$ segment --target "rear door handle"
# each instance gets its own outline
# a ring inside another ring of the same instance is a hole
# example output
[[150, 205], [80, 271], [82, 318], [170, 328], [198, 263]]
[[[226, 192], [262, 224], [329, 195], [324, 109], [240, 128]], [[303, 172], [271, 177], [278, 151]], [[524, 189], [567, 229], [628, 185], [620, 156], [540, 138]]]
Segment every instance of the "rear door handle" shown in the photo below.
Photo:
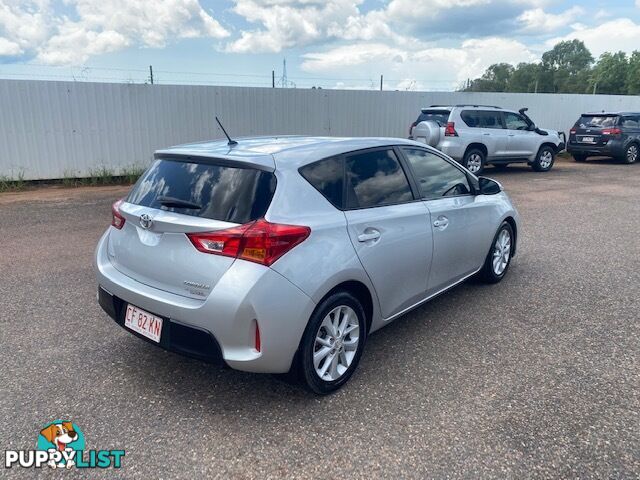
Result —
[[368, 229], [364, 231], [366, 232], [361, 234], [357, 237], [359, 242], [365, 242], [378, 239], [381, 235], [379, 231], [374, 229]]
[[444, 229], [448, 226], [449, 222], [448, 218], [444, 216], [440, 216], [433, 222], [433, 226], [437, 228]]

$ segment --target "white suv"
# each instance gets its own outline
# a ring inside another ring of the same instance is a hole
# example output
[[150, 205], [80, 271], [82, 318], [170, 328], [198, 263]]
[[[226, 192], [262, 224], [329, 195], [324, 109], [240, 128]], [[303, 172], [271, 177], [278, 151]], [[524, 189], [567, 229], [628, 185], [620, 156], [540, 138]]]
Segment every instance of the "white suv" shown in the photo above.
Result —
[[556, 154], [565, 148], [565, 137], [564, 133], [551, 130], [539, 129], [526, 114], [526, 107], [516, 112], [493, 106], [473, 105], [459, 105], [451, 106], [434, 105], [422, 109], [418, 118], [410, 127], [409, 138], [433, 146], [462, 164], [474, 174], [480, 174], [486, 164], [492, 164], [497, 167], [503, 167], [511, 163], [528, 163], [535, 171], [544, 172], [552, 168]]

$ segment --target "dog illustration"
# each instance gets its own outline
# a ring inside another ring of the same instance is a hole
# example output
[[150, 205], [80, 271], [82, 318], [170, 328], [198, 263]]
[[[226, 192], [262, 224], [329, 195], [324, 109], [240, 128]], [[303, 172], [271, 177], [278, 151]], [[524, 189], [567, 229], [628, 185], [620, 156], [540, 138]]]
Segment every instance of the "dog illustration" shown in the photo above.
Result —
[[[72, 422], [64, 422], [56, 424], [52, 424], [40, 431], [41, 435], [56, 446], [56, 449], [48, 449], [50, 451], [70, 452], [74, 450], [66, 445], [74, 441], [78, 438], [78, 434], [74, 431]], [[52, 468], [61, 468], [66, 467], [68, 470], [76, 464], [73, 460], [68, 460], [66, 465], [60, 461], [57, 465], [53, 459], [47, 464]]]

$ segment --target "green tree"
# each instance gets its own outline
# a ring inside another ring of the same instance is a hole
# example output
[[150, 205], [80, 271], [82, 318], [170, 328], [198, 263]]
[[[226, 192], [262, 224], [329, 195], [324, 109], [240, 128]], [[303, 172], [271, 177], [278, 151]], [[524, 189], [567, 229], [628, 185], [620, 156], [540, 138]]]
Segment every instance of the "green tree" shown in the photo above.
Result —
[[601, 55], [593, 69], [591, 75], [591, 83], [593, 89], [596, 93], [607, 94], [623, 94], [627, 93], [627, 74], [629, 66], [626, 54], [621, 51], [614, 53], [605, 52]]
[[633, 95], [637, 95], [640, 94], [640, 51], [636, 50], [630, 56], [628, 63], [625, 85], [625, 93]]
[[514, 71], [514, 67], [507, 63], [492, 64], [480, 78], [472, 81], [470, 86], [465, 90], [473, 91], [496, 92], [502, 92], [506, 91], [507, 85]]
[[593, 57], [582, 41], [574, 40], [568, 41], [563, 41], [555, 45], [551, 50], [544, 53], [542, 57], [542, 66], [552, 73], [553, 78], [552, 83], [554, 92], [574, 93], [581, 93], [585, 92], [589, 75], [590, 66], [593, 62]]
[[543, 71], [540, 65], [533, 63], [523, 63], [518, 64], [509, 80], [506, 91], [511, 92], [530, 93], [543, 91], [544, 87], [541, 83], [541, 79]]

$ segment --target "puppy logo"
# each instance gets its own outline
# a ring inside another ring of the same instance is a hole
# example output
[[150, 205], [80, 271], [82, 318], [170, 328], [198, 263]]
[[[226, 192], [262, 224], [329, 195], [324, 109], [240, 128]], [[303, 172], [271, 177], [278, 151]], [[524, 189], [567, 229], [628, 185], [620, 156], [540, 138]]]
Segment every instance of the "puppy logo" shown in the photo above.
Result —
[[[84, 436], [78, 427], [71, 422], [58, 420], [49, 424], [41, 430], [38, 439], [38, 449], [50, 452], [60, 452], [61, 454], [52, 457], [48, 464], [51, 468], [65, 468], [69, 469], [75, 466], [75, 452], [84, 450]], [[60, 458], [60, 461], [56, 461], [55, 458]]]

